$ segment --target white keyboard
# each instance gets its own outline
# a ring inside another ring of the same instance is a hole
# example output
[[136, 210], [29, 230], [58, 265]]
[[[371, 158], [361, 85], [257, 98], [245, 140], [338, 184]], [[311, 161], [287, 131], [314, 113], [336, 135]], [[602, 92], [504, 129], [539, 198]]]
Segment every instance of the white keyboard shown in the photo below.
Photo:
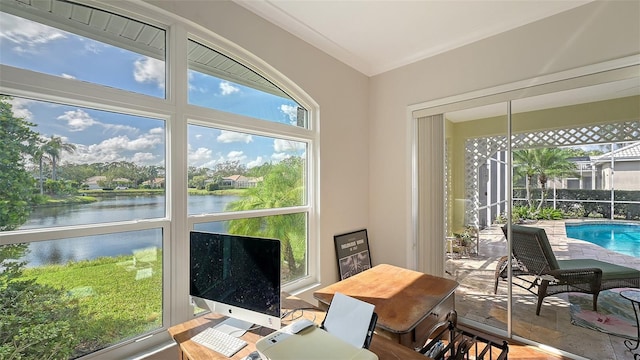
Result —
[[210, 327], [192, 337], [192, 340], [199, 344], [228, 357], [232, 356], [241, 349], [247, 345], [247, 342], [241, 339], [225, 333]]

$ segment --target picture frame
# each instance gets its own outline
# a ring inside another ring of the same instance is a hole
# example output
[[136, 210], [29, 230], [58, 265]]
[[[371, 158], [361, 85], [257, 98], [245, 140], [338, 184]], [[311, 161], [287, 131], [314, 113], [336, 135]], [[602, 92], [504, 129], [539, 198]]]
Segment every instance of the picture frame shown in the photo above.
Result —
[[334, 235], [334, 239], [339, 275], [341, 280], [348, 278], [372, 267], [368, 239], [367, 229], [363, 229], [343, 234]]

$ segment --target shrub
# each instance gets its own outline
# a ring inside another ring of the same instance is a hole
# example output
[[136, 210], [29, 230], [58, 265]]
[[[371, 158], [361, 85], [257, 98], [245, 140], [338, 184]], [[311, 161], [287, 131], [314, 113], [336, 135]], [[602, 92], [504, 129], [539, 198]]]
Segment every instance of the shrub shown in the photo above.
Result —
[[218, 183], [211, 182], [206, 184], [206, 190], [208, 191], [212, 191], [219, 190], [220, 188]]
[[79, 310], [79, 305], [74, 301], [68, 299], [63, 290], [46, 285], [39, 284], [33, 279], [29, 280], [19, 279], [22, 273], [22, 269], [25, 263], [14, 260], [26, 253], [26, 246], [21, 244], [0, 247], [0, 311], [0, 359], [68, 359], [72, 354], [79, 341], [74, 331], [75, 324], [82, 321]]
[[505, 224], [507, 220], [507, 216], [506, 213], [501, 213], [497, 215], [495, 221], [496, 224]]
[[518, 222], [521, 220], [532, 219], [534, 218], [532, 213], [529, 207], [527, 206], [518, 206], [513, 208], [513, 213], [512, 217], [514, 222]]
[[585, 216], [585, 210], [584, 206], [580, 203], [571, 203], [564, 212], [566, 218], [581, 218]]
[[558, 209], [548, 208], [542, 208], [538, 214], [537, 215], [537, 219], [556, 220], [558, 220], [563, 219], [563, 215], [562, 211]]

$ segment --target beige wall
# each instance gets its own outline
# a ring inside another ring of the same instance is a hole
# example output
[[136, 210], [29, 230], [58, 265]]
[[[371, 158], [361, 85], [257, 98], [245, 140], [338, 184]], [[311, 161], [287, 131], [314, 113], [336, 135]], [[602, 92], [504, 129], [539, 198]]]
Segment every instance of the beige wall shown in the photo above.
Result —
[[[313, 47], [231, 2], [211, 1], [148, 1], [148, 2], [203, 26], [254, 54], [297, 84], [319, 104], [321, 137], [320, 144], [320, 240], [321, 280], [323, 284], [334, 283], [338, 278], [333, 239], [333, 235], [368, 227], [369, 140], [367, 136], [368, 78]], [[376, 234], [372, 233], [369, 241], [383, 241]]]
[[[369, 223], [370, 232], [380, 239], [371, 246], [376, 261], [402, 265], [411, 264], [411, 223], [411, 135], [412, 129], [407, 107], [411, 105], [585, 66], [640, 53], [640, 27], [638, 19], [640, 1], [601, 2], [597, 1], [557, 15], [469, 45], [371, 78], [369, 101], [370, 172], [369, 191], [370, 212]], [[427, 216], [420, 221], [429, 221]]]
[[404, 266], [411, 265], [412, 249], [407, 246], [411, 232], [411, 124], [406, 107], [410, 105], [571, 69], [640, 53], [640, 28], [638, 20], [639, 1], [594, 2], [564, 13], [374, 77], [368, 78], [235, 4], [227, 1], [146, 1], [201, 25], [256, 55], [304, 89], [320, 106], [321, 151], [320, 156], [320, 196], [321, 280], [325, 285], [338, 279], [333, 242], [334, 234], [368, 227], [373, 263], [389, 263]]

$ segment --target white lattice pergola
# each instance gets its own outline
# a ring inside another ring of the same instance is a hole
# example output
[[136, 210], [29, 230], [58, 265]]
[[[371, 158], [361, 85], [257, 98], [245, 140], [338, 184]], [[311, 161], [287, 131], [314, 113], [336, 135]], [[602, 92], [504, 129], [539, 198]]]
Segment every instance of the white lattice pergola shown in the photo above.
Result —
[[[512, 134], [512, 150], [579, 145], [588, 145], [636, 141], [640, 140], [640, 121], [625, 122], [569, 128]], [[496, 136], [472, 138], [467, 139], [465, 143], [465, 197], [468, 201], [465, 210], [465, 217], [470, 225], [479, 226], [478, 214], [480, 199], [479, 169], [499, 152], [507, 150], [507, 136]]]

